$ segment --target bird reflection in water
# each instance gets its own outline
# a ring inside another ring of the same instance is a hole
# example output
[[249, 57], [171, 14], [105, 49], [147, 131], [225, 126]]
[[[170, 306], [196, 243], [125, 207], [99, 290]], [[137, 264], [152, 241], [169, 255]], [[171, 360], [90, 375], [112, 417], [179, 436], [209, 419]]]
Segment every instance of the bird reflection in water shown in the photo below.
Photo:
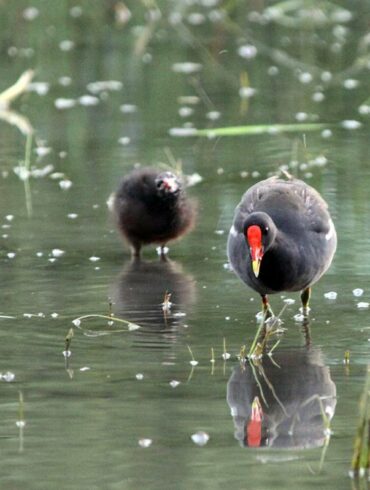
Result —
[[[145, 261], [138, 259], [132, 259], [124, 268], [115, 286], [112, 294], [113, 306], [113, 311], [116, 316], [138, 323], [142, 328], [136, 332], [136, 340], [142, 344], [165, 343], [175, 342], [179, 327], [183, 326], [189, 307], [195, 303], [195, 282], [192, 276], [183, 272], [181, 264], [168, 259], [157, 261]], [[166, 294], [170, 295], [168, 305], [163, 305]]]
[[324, 364], [322, 351], [316, 347], [275, 352], [272, 360], [269, 356], [264, 356], [259, 365], [245, 363], [235, 368], [227, 384], [227, 401], [230, 407], [235, 427], [235, 437], [243, 446], [257, 447], [294, 448], [298, 449], [320, 447], [324, 445], [327, 432], [327, 422], [333, 417], [336, 404], [336, 387], [331, 378], [329, 368]]

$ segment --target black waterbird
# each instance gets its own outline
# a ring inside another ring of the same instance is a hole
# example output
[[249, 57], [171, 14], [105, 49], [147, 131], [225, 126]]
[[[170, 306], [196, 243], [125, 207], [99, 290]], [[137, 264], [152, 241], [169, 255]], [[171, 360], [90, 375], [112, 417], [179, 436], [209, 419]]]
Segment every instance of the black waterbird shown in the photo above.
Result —
[[336, 248], [337, 239], [335, 228], [326, 203], [317, 191], [302, 181], [288, 176], [287, 180], [276, 177], [272, 177], [255, 184], [246, 191], [236, 209], [233, 224], [229, 233], [227, 249], [229, 261], [235, 273], [250, 287], [261, 294], [264, 312], [271, 313], [267, 295], [271, 293], [295, 291], [300, 291], [304, 315], [308, 315], [308, 309], [311, 287], [321, 277], [331, 264]]

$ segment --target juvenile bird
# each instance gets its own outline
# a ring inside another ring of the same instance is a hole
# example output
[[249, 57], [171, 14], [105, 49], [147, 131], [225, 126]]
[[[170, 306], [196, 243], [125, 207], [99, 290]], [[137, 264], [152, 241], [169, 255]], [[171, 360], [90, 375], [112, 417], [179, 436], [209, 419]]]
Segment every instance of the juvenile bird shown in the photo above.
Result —
[[180, 237], [191, 230], [195, 221], [195, 203], [187, 197], [181, 180], [174, 173], [151, 168], [142, 168], [133, 171], [124, 177], [114, 197], [112, 206], [117, 225], [124, 239], [130, 244], [133, 256], [139, 257], [143, 245], [155, 243], [160, 245], [161, 257], [165, 254], [164, 247], [168, 242]]

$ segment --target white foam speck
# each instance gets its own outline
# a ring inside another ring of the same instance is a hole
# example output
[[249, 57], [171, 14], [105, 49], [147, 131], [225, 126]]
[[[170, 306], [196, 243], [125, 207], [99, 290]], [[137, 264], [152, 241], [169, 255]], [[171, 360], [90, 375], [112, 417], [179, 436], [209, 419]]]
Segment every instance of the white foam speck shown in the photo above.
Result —
[[337, 298], [337, 292], [331, 291], [330, 292], [324, 293], [324, 297], [327, 299], [334, 300]]
[[357, 308], [362, 309], [368, 309], [369, 307], [369, 303], [367, 302], [360, 302], [357, 304]]
[[364, 291], [364, 290], [360, 288], [357, 288], [352, 291], [352, 292], [355, 297], [359, 297], [363, 295]]
[[176, 388], [180, 383], [180, 381], [175, 380], [171, 380], [173, 381], [169, 381], [171, 382], [169, 383], [172, 388]]
[[203, 446], [207, 444], [209, 440], [210, 437], [209, 436], [206, 432], [202, 431], [199, 431], [191, 435], [191, 438], [193, 442], [199, 446]]
[[143, 439], [139, 439], [138, 443], [140, 447], [145, 448], [146, 448], [150, 447], [153, 441], [151, 440], [153, 439], [145, 438], [141, 438]]

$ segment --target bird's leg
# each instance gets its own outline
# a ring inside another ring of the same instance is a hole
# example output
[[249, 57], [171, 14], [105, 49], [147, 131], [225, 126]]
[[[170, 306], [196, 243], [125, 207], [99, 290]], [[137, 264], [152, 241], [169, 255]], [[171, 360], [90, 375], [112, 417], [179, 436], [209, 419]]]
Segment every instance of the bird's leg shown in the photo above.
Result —
[[270, 317], [274, 317], [273, 312], [269, 303], [267, 295], [261, 295], [262, 299], [262, 310], [264, 315], [266, 319]]
[[309, 311], [309, 301], [311, 294], [311, 289], [312, 288], [308, 287], [307, 288], [303, 290], [301, 294], [302, 308], [302, 312], [305, 318], [306, 316], [307, 318]]
[[132, 257], [135, 259], [140, 259], [141, 245], [140, 243], [132, 243], [131, 249]]

